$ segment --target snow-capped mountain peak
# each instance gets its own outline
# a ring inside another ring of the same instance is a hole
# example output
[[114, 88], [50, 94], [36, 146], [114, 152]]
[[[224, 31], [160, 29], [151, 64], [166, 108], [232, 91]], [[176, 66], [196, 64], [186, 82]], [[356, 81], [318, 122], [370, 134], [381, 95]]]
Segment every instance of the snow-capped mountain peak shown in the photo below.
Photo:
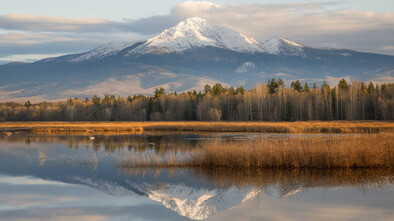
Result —
[[267, 41], [274, 41], [279, 42], [283, 44], [283, 43], [297, 47], [304, 47], [304, 46], [300, 44], [295, 42], [282, 37], [280, 37], [276, 36], [272, 38]]
[[152, 200], [162, 203], [166, 207], [181, 215], [193, 220], [203, 220], [220, 211], [227, 210], [259, 195], [262, 190], [260, 187], [233, 187], [221, 189], [216, 189], [194, 188], [184, 185], [162, 184], [159, 188], [146, 184], [143, 186], [136, 186], [130, 183], [135, 188], [144, 193]]
[[193, 17], [180, 22], [175, 27], [165, 30], [157, 36], [147, 40], [144, 44], [132, 51], [131, 53], [160, 53], [173, 52], [180, 53], [185, 50], [198, 47], [209, 47], [207, 46], [222, 48], [239, 52], [246, 52], [251, 53], [260, 51], [257, 41], [240, 33], [226, 27], [216, 25], [202, 18], [197, 17]]
[[[264, 42], [259, 42], [236, 31], [226, 27], [217, 25], [205, 19], [198, 17], [192, 17], [180, 22], [175, 26], [162, 32], [158, 35], [147, 40], [138, 42], [138, 46], [135, 42], [113, 42], [106, 44], [87, 52], [73, 55], [62, 58], [69, 62], [76, 63], [87, 61], [94, 61], [108, 57], [117, 55], [122, 50], [129, 48], [124, 55], [127, 57], [131, 55], [156, 54], [175, 53], [181, 53], [186, 50], [195, 48], [210, 47], [220, 48], [243, 53], [267, 53], [276, 55], [297, 56], [307, 57], [303, 45], [297, 43], [281, 37], [274, 37]], [[45, 60], [48, 62], [57, 58]]]
[[299, 56], [306, 57], [304, 46], [298, 43], [289, 40], [282, 37], [278, 37], [274, 37], [261, 43], [260, 44], [261, 49], [265, 52], [267, 53], [279, 55]]
[[[260, 43], [254, 39], [236, 31], [226, 27], [214, 24], [205, 19], [198, 17], [192, 17], [180, 22], [175, 26], [160, 33], [160, 34], [145, 41], [141, 41], [140, 45], [129, 49], [124, 56], [147, 54], [181, 53], [186, 50], [194, 48], [205, 47], [215, 47], [243, 53], [266, 53], [278, 55], [299, 56], [306, 57], [304, 50], [304, 46], [295, 42], [279, 37], [275, 37]], [[69, 62], [75, 62], [92, 61], [115, 55], [119, 52], [135, 44], [135, 42], [112, 42], [85, 53], [79, 54], [67, 58]]]

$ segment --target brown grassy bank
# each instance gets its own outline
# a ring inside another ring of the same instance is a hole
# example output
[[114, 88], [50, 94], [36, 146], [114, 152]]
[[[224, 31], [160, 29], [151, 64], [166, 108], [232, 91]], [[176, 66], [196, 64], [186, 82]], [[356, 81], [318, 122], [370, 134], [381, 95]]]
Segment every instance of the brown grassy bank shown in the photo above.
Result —
[[368, 121], [334, 121], [328, 122], [315, 121], [311, 122], [0, 122], [0, 131], [24, 131], [40, 133], [51, 133], [58, 132], [62, 133], [73, 132], [96, 132], [109, 131], [118, 132], [141, 133], [148, 131], [168, 131], [191, 132], [246, 132], [269, 133], [369, 133], [394, 132], [394, 122]]
[[167, 157], [152, 155], [132, 155], [125, 159], [120, 166], [129, 167], [180, 167], [203, 168], [323, 168], [327, 169], [334, 168], [394, 168], [394, 134], [389, 134], [358, 135], [331, 137], [309, 137], [289, 138], [271, 139], [267, 138], [250, 141], [229, 141], [217, 140], [204, 143], [201, 148], [192, 151], [188, 154], [169, 153]]

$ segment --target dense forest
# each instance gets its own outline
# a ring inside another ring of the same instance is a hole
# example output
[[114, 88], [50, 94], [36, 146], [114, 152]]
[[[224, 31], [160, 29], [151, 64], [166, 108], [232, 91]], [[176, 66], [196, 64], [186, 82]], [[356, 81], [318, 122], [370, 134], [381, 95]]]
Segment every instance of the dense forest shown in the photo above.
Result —
[[97, 96], [84, 99], [73, 98], [63, 102], [50, 103], [44, 102], [33, 104], [28, 101], [24, 104], [10, 102], [0, 103], [0, 121], [287, 121], [332, 120], [394, 120], [394, 83], [375, 85], [371, 82], [367, 85], [356, 80], [350, 84], [344, 78], [334, 87], [330, 87], [325, 81], [320, 88], [315, 84], [311, 87], [306, 83], [302, 85], [300, 81], [292, 82], [290, 86], [286, 86], [282, 80], [271, 79], [267, 84], [259, 84], [250, 90], [246, 90], [242, 87], [224, 87], [218, 83], [212, 86], [206, 85], [203, 92], [192, 91], [179, 93], [166, 93], [163, 88], [156, 89], [154, 96], [135, 95], [126, 98], [107, 95], [101, 98]]

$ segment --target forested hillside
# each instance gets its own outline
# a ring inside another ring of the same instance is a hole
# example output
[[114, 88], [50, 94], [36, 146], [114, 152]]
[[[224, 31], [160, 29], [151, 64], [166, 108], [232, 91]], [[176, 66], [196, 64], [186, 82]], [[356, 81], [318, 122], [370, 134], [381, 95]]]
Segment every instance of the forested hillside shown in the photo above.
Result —
[[298, 121], [321, 120], [394, 120], [394, 105], [393, 101], [394, 89], [394, 84], [375, 85], [371, 82], [367, 85], [363, 82], [354, 81], [350, 84], [343, 79], [334, 88], [325, 83], [320, 88], [315, 84], [311, 87], [306, 83], [302, 84], [300, 81], [292, 82], [290, 86], [286, 86], [282, 80], [271, 79], [267, 84], [258, 84], [251, 90], [246, 90], [242, 87], [234, 88], [235, 87], [225, 88], [220, 84], [206, 85], [203, 92], [192, 91], [180, 93], [166, 93], [163, 88], [157, 89], [154, 96], [135, 95], [125, 98], [112, 95], [105, 95], [102, 99], [98, 96], [81, 100], [77, 98], [69, 99], [65, 102], [49, 103], [45, 102], [33, 104], [28, 101], [24, 104], [9, 102], [0, 104], [0, 121]]

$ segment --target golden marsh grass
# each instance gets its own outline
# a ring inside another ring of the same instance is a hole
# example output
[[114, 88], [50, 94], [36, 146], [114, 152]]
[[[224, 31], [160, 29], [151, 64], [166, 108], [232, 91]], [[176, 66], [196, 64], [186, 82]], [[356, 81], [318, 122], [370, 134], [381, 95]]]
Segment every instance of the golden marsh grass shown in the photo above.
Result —
[[177, 177], [188, 176], [193, 175], [204, 181], [211, 182], [220, 187], [231, 186], [248, 186], [252, 185], [263, 186], [268, 186], [278, 184], [282, 184], [291, 186], [296, 185], [306, 187], [340, 187], [348, 186], [365, 188], [366, 187], [390, 184], [394, 183], [394, 170], [387, 168], [351, 168], [347, 169], [343, 168], [329, 169], [306, 168], [300, 169], [255, 168], [251, 169], [217, 168], [140, 168], [121, 167], [121, 172], [131, 175], [136, 176], [140, 175], [145, 176], [158, 176], [162, 173], [168, 174], [168, 176]]
[[249, 141], [230, 141], [216, 140], [203, 143], [200, 148], [194, 149], [184, 154], [180, 154], [176, 152], [171, 152], [166, 156], [160, 156], [144, 152], [137, 155], [128, 156], [121, 162], [121, 166], [126, 167], [179, 167], [202, 168], [233, 168], [237, 169], [260, 168], [322, 168], [326, 169], [337, 168], [394, 168], [394, 134], [381, 134], [338, 136], [308, 137], [279, 138], [265, 138]]

